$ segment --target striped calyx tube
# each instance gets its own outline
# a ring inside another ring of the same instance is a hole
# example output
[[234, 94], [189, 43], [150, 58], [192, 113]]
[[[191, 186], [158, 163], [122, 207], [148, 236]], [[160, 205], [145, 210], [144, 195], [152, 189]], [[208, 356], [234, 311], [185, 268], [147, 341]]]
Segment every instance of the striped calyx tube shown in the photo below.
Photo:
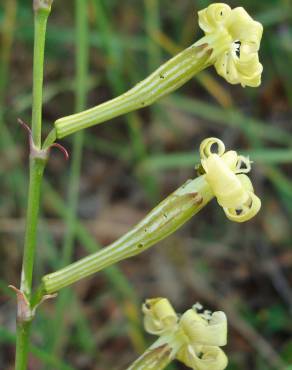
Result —
[[198, 12], [199, 25], [206, 35], [162, 65], [155, 71], [135, 86], [120, 96], [79, 113], [63, 117], [55, 121], [53, 138], [62, 138], [82, 129], [105, 122], [123, 114], [148, 106], [179, 88], [202, 70], [213, 64], [217, 72], [231, 84], [238, 84], [255, 87], [260, 84], [262, 70], [262, 66], [259, 62], [258, 53], [263, 29], [261, 24], [253, 20], [243, 8], [232, 9], [224, 3], [216, 3]]
[[238, 155], [236, 151], [225, 151], [225, 147], [222, 141], [216, 138], [208, 138], [201, 143], [200, 150], [202, 175], [186, 182], [154, 208], [145, 218], [128, 232], [110, 245], [57, 271], [44, 276], [42, 280], [42, 294], [48, 294], [53, 293], [69, 285], [122, 260], [139, 254], [173, 233], [208, 204], [211, 199], [215, 197], [229, 219], [236, 222], [244, 222], [255, 216], [260, 209], [261, 203], [259, 199], [254, 193], [253, 187], [246, 173], [250, 171], [250, 159]]
[[211, 52], [205, 44], [199, 46], [193, 45], [184, 50], [161, 66], [149, 76], [125, 93], [113, 99], [82, 112], [58, 119], [55, 123], [56, 134], [57, 138], [61, 138], [80, 130], [97, 124], [102, 123], [121, 115], [150, 105], [164, 96], [174, 91], [180, 87], [193, 77], [197, 73], [208, 66]]
[[109, 266], [122, 260], [139, 254], [174, 232], [193, 216], [203, 208], [213, 197], [212, 191], [202, 175], [194, 180], [189, 181], [183, 185], [159, 204], [139, 223], [123, 236], [108, 246], [62, 269], [50, 274], [44, 276], [42, 280], [45, 293], [51, 292], [55, 292], [85, 277], [93, 274]]

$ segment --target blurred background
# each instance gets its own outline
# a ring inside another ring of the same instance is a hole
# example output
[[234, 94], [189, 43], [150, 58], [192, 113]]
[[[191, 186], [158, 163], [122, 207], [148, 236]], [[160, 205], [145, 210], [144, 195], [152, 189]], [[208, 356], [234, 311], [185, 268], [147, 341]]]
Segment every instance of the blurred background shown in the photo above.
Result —
[[[226, 1], [231, 7], [242, 6], [265, 27], [260, 56], [264, 69], [262, 85], [256, 89], [229, 85], [217, 75], [212, 67], [201, 73], [177, 92], [148, 108], [113, 120], [85, 131], [80, 179], [77, 171], [73, 186], [79, 187], [78, 220], [74, 225], [74, 242], [68, 255], [63, 248], [66, 232], [69, 181], [70, 161], [66, 162], [58, 151], [52, 151], [45, 176], [35, 275], [36, 285], [42, 275], [64, 266], [69, 259], [75, 260], [108, 244], [126, 232], [156, 204], [188, 179], [194, 177], [199, 143], [208, 136], [220, 137], [228, 147], [248, 154], [254, 162], [251, 175], [257, 194], [262, 198], [262, 210], [253, 220], [245, 224], [236, 224], [227, 220], [222, 210], [214, 201], [176, 233], [148, 251], [84, 280], [65, 290], [55, 300], [45, 303], [39, 311], [33, 326], [32, 347], [29, 369], [92, 370], [124, 370], [155, 338], [144, 333], [140, 308], [145, 297], [167, 296], [179, 312], [183, 312], [197, 302], [212, 310], [225, 310], [229, 320], [229, 339], [226, 349], [229, 359], [228, 370], [247, 369], [251, 370], [286, 369], [292, 362], [292, 253], [291, 249], [292, 185], [291, 173], [292, 151], [291, 109], [292, 97], [292, 4], [290, 0]], [[13, 369], [15, 333], [15, 298], [6, 285], [19, 286], [28, 178], [28, 144], [26, 132], [16, 123], [17, 116], [30, 123], [32, 70], [33, 18], [30, 1], [2, 0], [0, 6], [0, 156], [0, 369]], [[202, 36], [197, 23], [197, 11], [209, 5], [209, 1], [181, 0], [177, 1], [163, 0], [88, 0], [88, 11], [90, 55], [86, 87], [88, 94], [86, 105], [90, 107], [118, 95], [142, 79], [164, 61]], [[44, 83], [44, 135], [49, 132], [55, 119], [74, 112], [76, 91], [75, 76], [75, 19], [74, 2], [69, 0], [55, 0], [48, 23]], [[61, 141], [68, 150], [72, 151], [72, 136]], [[168, 369], [185, 369], [181, 364], [174, 363]]]

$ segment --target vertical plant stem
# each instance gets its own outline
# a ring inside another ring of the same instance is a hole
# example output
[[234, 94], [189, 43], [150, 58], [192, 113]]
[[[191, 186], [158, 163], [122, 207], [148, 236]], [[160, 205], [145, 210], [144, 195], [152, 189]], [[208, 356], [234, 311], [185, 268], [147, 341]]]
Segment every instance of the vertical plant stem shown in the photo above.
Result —
[[33, 76], [33, 94], [32, 117], [32, 135], [35, 147], [39, 149], [41, 148], [41, 141], [42, 119], [42, 98], [43, 78], [44, 58], [45, 38], [47, 21], [50, 10], [49, 6], [47, 9], [41, 8], [35, 11], [34, 24], [35, 29], [34, 34], [34, 53]]
[[27, 365], [27, 361], [29, 349], [29, 338], [30, 332], [31, 322], [25, 322], [23, 323], [17, 323], [17, 330], [16, 341], [17, 345], [16, 360], [15, 369], [18, 370], [25, 370]]
[[[66, 266], [71, 262], [75, 237], [76, 237], [76, 227], [77, 213], [79, 194], [80, 176], [84, 136], [84, 132], [80, 131], [73, 137], [72, 160], [68, 184], [68, 208], [66, 218], [66, 233], [64, 239], [63, 253], [61, 261], [62, 266]], [[86, 107], [87, 87], [88, 67], [89, 42], [88, 37], [88, 23], [87, 8], [88, 4], [87, 0], [75, 0], [75, 15], [76, 33], [75, 56], [76, 65], [75, 110], [77, 112], [84, 110]], [[66, 322], [62, 319], [67, 305], [70, 300], [70, 290], [65, 290], [60, 295], [56, 309], [54, 335], [53, 351], [56, 352], [61, 350], [63, 338], [66, 338], [66, 330], [65, 326]]]
[[42, 178], [45, 165], [45, 161], [43, 159], [35, 158], [30, 158], [30, 176], [29, 180], [28, 203], [27, 213], [26, 220], [26, 226], [24, 244], [24, 249], [22, 270], [21, 281], [21, 291], [23, 291], [28, 299], [30, 299], [31, 295], [32, 280], [35, 250], [37, 234], [37, 229], [39, 209], [40, 193]]
[[[24, 250], [21, 277], [21, 290], [29, 301], [31, 297], [34, 259], [35, 254], [39, 208], [41, 186], [46, 160], [40, 155], [41, 139], [42, 113], [42, 94], [43, 72], [44, 53], [46, 26], [47, 21], [50, 11], [50, 5], [45, 8], [40, 8], [35, 10], [34, 37], [33, 79], [32, 137], [34, 142], [31, 146], [29, 186], [28, 195], [28, 200], [24, 246]], [[28, 317], [19, 315], [18, 312], [17, 323], [16, 358], [15, 370], [25, 370], [27, 367], [30, 329], [32, 317], [28, 311]], [[29, 304], [27, 309], [30, 309]]]

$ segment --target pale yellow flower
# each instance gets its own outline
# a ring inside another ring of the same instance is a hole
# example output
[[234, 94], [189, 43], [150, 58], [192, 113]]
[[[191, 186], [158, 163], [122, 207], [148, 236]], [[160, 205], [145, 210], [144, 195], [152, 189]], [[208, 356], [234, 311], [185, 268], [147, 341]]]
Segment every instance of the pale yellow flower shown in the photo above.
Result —
[[60, 118], [55, 121], [55, 128], [47, 139], [46, 144], [51, 143], [57, 138], [62, 138], [77, 131], [108, 121], [123, 114], [146, 107], [175, 91], [201, 71], [210, 66], [214, 65], [219, 75], [223, 76], [229, 83], [255, 87], [260, 85], [263, 67], [259, 61], [258, 52], [262, 35], [263, 28], [261, 24], [253, 20], [243, 8], [239, 7], [232, 10], [228, 5], [221, 3], [215, 3], [198, 12], [199, 24], [205, 34], [202, 38], [161, 65], [152, 73], [129, 90], [115, 98], [102, 103], [84, 111]]
[[172, 329], [176, 324], [178, 320], [176, 313], [171, 305], [167, 299], [163, 298], [155, 298], [153, 299], [148, 299], [144, 305], [142, 306], [142, 310], [144, 314], [144, 326], [146, 331], [151, 334], [160, 335]]
[[[155, 299], [147, 300], [143, 307], [145, 328], [148, 333], [159, 335], [160, 339], [156, 343], [157, 347], [167, 344], [171, 349], [170, 356], [182, 362], [187, 366], [195, 370], [222, 370], [226, 368], [228, 360], [225, 354], [219, 347], [225, 345], [227, 341], [227, 322], [226, 315], [220, 311], [212, 313], [206, 311], [202, 313], [198, 313], [196, 306], [185, 312], [182, 316], [177, 315], [168, 300], [164, 298], [157, 298]], [[155, 349], [155, 346], [150, 347]]]
[[243, 86], [247, 86], [256, 87], [260, 85], [263, 67], [259, 61], [258, 52], [263, 31], [262, 25], [251, 18], [244, 8], [240, 7], [232, 9], [227, 5], [223, 3], [216, 3], [198, 12], [199, 22], [200, 28], [204, 31], [206, 36], [199, 40], [198, 45], [207, 44], [212, 51], [210, 62], [215, 66], [217, 73], [226, 79], [229, 83], [234, 84], [240, 83]]
[[[247, 221], [256, 215], [260, 209], [261, 205], [260, 199], [254, 194], [254, 190], [251, 181], [245, 173], [249, 172], [251, 167], [249, 158], [238, 155], [236, 151], [229, 151], [225, 152], [225, 147], [223, 142], [216, 138], [208, 138], [203, 141], [200, 146], [200, 153], [202, 166], [205, 172], [205, 179], [209, 184], [218, 202], [223, 208], [226, 215], [231, 221], [242, 222]], [[217, 146], [217, 150], [213, 151], [213, 146]]]

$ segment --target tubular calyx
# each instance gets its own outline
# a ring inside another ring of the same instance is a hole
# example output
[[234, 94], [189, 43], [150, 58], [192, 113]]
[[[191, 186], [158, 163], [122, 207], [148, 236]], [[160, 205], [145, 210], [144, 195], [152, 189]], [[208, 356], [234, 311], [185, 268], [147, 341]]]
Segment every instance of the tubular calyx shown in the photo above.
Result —
[[258, 87], [261, 81], [262, 66], [259, 61], [258, 54], [263, 28], [261, 24], [253, 20], [244, 9], [240, 7], [233, 9], [223, 3], [215, 3], [198, 13], [200, 27], [205, 32], [205, 36], [163, 64], [155, 71], [131, 89], [119, 96], [82, 112], [64, 117], [55, 121], [54, 134], [58, 139], [85, 128], [102, 123], [124, 114], [150, 105], [179, 88], [202, 70], [213, 64], [219, 74], [232, 84], [240, 84], [244, 86]]

